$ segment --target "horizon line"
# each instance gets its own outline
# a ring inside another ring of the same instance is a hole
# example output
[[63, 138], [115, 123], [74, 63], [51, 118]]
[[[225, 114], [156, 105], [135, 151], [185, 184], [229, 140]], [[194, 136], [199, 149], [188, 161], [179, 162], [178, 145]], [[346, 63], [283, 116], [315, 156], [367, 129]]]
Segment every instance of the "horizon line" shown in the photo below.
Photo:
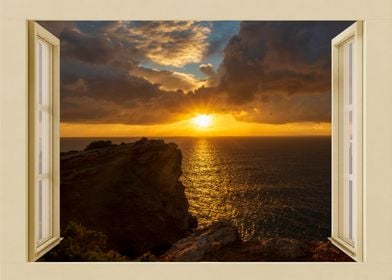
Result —
[[246, 137], [250, 138], [263, 137], [268, 137], [272, 138], [273, 137], [277, 138], [282, 137], [290, 137], [294, 138], [305, 137], [331, 137], [331, 134], [327, 134], [323, 135], [211, 135], [189, 136], [60, 136], [60, 138], [209, 138], [220, 137], [224, 138], [224, 137], [228, 138], [233, 137], [241, 137], [245, 138]]

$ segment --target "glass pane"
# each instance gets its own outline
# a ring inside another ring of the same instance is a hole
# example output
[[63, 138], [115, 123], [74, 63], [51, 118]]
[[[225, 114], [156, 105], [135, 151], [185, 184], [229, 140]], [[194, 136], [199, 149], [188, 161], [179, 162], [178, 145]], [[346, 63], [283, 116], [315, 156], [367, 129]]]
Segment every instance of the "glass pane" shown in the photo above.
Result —
[[37, 143], [36, 141], [37, 149], [37, 154], [38, 174], [42, 176], [47, 176], [50, 172], [50, 161], [51, 139], [51, 123], [50, 116], [48, 111], [42, 111], [38, 111], [37, 135]]
[[347, 239], [352, 240], [353, 220], [353, 192], [352, 186], [353, 188], [352, 180], [347, 180], [345, 186], [345, 194], [344, 196], [347, 203], [344, 206], [345, 218], [346, 222], [344, 228], [344, 237], [349, 238]]
[[37, 93], [38, 91], [37, 98], [37, 102], [39, 105], [48, 106], [50, 103], [50, 91], [51, 83], [50, 85], [51, 57], [50, 55], [51, 51], [51, 46], [44, 41], [38, 40], [37, 43]]
[[47, 240], [51, 235], [50, 225], [51, 221], [51, 213], [50, 209], [51, 193], [49, 179], [47, 178], [38, 180], [37, 184], [36, 199], [36, 207], [37, 205], [36, 214], [36, 238], [38, 245], [43, 241]]
[[356, 148], [355, 129], [355, 118], [356, 114], [355, 105], [355, 86], [354, 59], [355, 45], [353, 39], [343, 45], [342, 70], [343, 108], [343, 151], [343, 175], [342, 210], [341, 214], [342, 222], [342, 238], [354, 244], [356, 240], [355, 241], [356, 213], [356, 182], [355, 178], [356, 174], [355, 169], [355, 152]]
[[36, 236], [37, 246], [46, 240], [52, 236], [51, 228], [51, 156], [50, 158], [52, 146], [51, 131], [52, 122], [51, 117], [51, 101], [50, 97], [51, 93], [51, 46], [41, 40], [37, 40], [36, 57], [37, 72], [36, 79], [36, 123], [35, 134], [36, 152], [35, 156], [36, 166], [36, 185], [35, 196]]

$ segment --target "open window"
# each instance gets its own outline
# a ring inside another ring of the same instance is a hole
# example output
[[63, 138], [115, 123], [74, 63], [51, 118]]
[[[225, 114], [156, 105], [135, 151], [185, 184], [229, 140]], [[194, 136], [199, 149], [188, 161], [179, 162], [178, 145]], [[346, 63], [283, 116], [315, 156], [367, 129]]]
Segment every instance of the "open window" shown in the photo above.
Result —
[[35, 261], [60, 242], [59, 205], [59, 84], [59, 40], [53, 35], [35, 22], [29, 22], [29, 201], [29, 261]]
[[[29, 31], [29, 174], [29, 261], [35, 261], [60, 242], [60, 212], [59, 147], [59, 39], [35, 22], [30, 22]], [[355, 260], [363, 260], [363, 221], [362, 158], [362, 22], [357, 22], [345, 30], [332, 40], [332, 228], [331, 241]], [[205, 115], [200, 115], [195, 123], [202, 128], [208, 120]]]
[[356, 22], [332, 40], [332, 230], [331, 241], [358, 262], [363, 260], [363, 188], [362, 183], [363, 179], [362, 164], [362, 52], [362, 22]]

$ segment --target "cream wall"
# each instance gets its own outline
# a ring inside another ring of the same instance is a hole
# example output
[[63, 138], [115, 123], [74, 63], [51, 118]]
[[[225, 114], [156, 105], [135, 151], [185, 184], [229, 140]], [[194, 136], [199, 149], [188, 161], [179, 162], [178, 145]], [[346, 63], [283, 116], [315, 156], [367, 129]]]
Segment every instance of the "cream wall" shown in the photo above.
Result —
[[[0, 280], [21, 279], [183, 279], [311, 279], [392, 279], [392, 0], [386, 0], [208, 0], [187, 1], [183, 0], [112, 0], [108, 1], [96, 0], [0, 0], [1, 75], [0, 116], [0, 184], [1, 213], [0, 247], [1, 269]], [[27, 19], [67, 20], [76, 19], [122, 19], [126, 20], [143, 19], [245, 19], [264, 20], [312, 19], [316, 20], [365, 19], [364, 52], [365, 74], [364, 142], [365, 210], [366, 225], [365, 238], [365, 263], [283, 263], [234, 263], [228, 264], [216, 263], [176, 264], [144, 263], [82, 263], [27, 263], [27, 54]]]

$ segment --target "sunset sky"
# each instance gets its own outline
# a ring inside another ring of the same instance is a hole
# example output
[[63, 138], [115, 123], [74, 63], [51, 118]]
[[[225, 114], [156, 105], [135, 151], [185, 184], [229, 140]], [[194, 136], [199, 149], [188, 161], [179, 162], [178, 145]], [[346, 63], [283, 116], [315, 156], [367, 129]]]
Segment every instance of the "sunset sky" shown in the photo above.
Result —
[[113, 136], [225, 136], [330, 135], [330, 40], [348, 26], [351, 22], [272, 22], [254, 21], [250, 22], [228, 21], [197, 22], [187, 21], [65, 21], [39, 22], [61, 40], [61, 137]]

